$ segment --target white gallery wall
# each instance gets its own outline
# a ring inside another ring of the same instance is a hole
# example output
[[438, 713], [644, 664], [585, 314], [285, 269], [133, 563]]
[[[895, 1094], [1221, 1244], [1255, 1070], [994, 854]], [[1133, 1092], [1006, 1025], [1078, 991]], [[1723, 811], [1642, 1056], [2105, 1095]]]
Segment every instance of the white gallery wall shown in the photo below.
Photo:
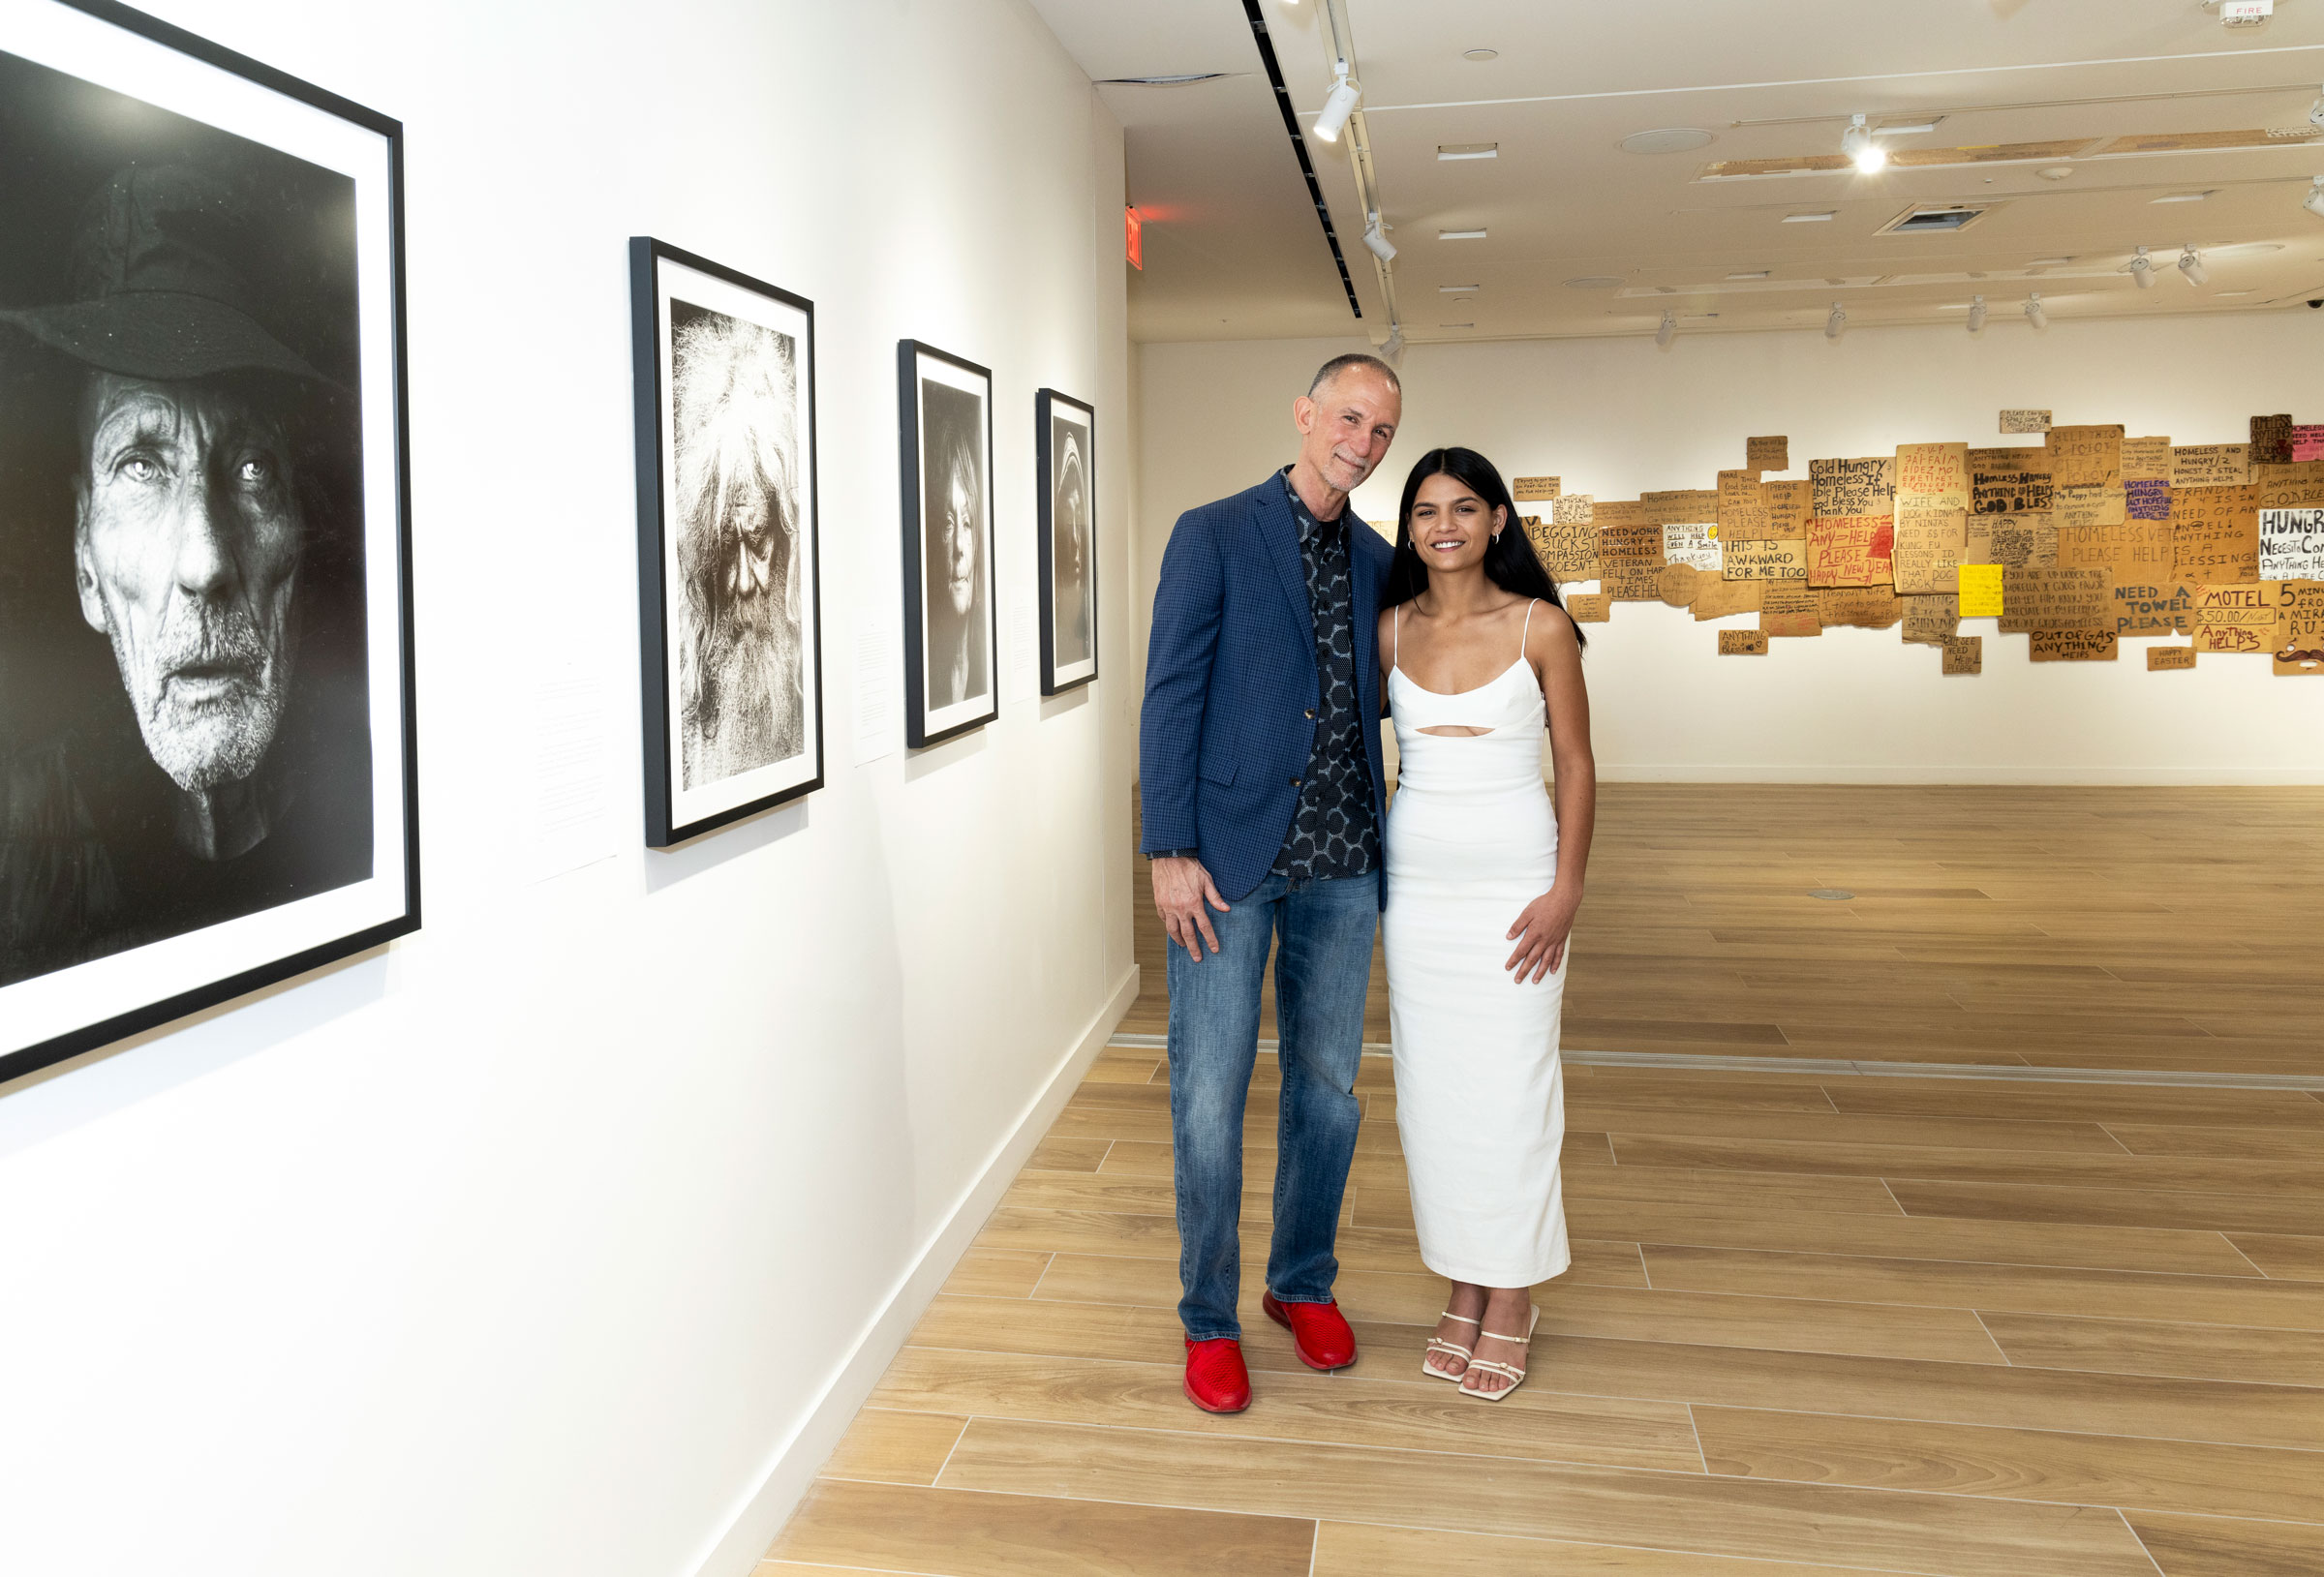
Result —
[[[2052, 408], [2059, 423], [2116, 422], [2182, 443], [2245, 441], [2248, 415], [2290, 410], [2302, 421], [2324, 419], [2324, 310], [2172, 317], [2053, 323], [2039, 332], [2009, 312], [1973, 338], [1961, 325], [1851, 329], [1836, 344], [1812, 327], [1789, 333], [1684, 334], [1659, 351], [1649, 337], [1415, 346], [1403, 359], [1404, 423], [1386, 463], [1355, 500], [1364, 518], [1392, 527], [1406, 470], [1431, 446], [1460, 444], [1481, 450], [1508, 474], [1558, 474], [1567, 491], [1612, 498], [1712, 485], [1717, 470], [1741, 467], [1746, 436], [1787, 434], [1796, 478], [1813, 458], [1885, 454], [1901, 442], [1945, 440], [2000, 445], [2000, 408]], [[1935, 648], [1904, 645], [1897, 630], [1836, 629], [1815, 639], [1775, 640], [1768, 657], [1716, 657], [1716, 628], [1756, 626], [1756, 615], [1697, 624], [1688, 610], [1625, 602], [1606, 624], [1590, 624], [1587, 664], [1600, 773], [1610, 779], [1911, 782], [2324, 782], [2324, 681], [2275, 677], [2264, 658], [2203, 656], [2194, 672], [2148, 674], [2142, 641], [2125, 641], [2117, 663], [2030, 663], [2024, 635], [1998, 636], [1993, 620], [1964, 621], [1961, 633], [1986, 635], [1981, 676], [1942, 678]], [[1139, 349], [1138, 652], [1142, 662], [1155, 579], [1171, 524], [1183, 509], [1247, 487], [1297, 452], [1288, 406], [1325, 358], [1368, 345], [1356, 339], [1150, 344]]]
[[[1023, 0], [667, 0], [666, 4], [145, 0], [164, 18], [405, 122], [424, 929], [392, 947], [0, 1091], [0, 1572], [688, 1577], [747, 1571], [1013, 1168], [1133, 993], [1127, 811], [1135, 711], [1120, 132]], [[815, 302], [828, 788], [667, 855], [642, 848], [627, 236], [652, 233]], [[1003, 707], [995, 725], [926, 752], [903, 752], [899, 698], [858, 691], [901, 684], [896, 344], [910, 335], [994, 369]], [[1018, 658], [1033, 636], [1033, 391], [1047, 384], [1096, 406], [1103, 679], [1044, 702]]]

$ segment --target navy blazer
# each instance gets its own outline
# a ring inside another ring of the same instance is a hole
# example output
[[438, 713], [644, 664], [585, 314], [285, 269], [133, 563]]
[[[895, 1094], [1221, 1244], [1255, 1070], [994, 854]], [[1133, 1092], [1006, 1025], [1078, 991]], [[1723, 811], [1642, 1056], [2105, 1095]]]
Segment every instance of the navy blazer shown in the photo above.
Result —
[[[1154, 605], [1140, 738], [1143, 851], [1196, 848], [1223, 898], [1238, 902], [1269, 874], [1290, 829], [1314, 744], [1320, 693], [1312, 613], [1293, 509], [1280, 471], [1241, 494], [1185, 512], [1177, 523], [1165, 551]], [[1352, 572], [1356, 679], [1376, 825], [1386, 838], [1376, 621], [1394, 550], [1351, 511], [1346, 513]]]

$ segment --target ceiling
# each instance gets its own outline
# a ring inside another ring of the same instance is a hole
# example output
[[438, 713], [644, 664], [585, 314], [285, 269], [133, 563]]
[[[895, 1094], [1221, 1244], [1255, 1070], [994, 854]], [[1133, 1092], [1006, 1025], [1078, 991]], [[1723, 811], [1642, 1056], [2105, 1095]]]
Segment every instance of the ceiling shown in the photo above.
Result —
[[[1178, 86], [1100, 86], [1125, 130], [1130, 200], [1145, 221], [1145, 269], [1131, 277], [1131, 333], [1143, 341], [1387, 333], [1392, 313], [1413, 342], [1653, 333], [1667, 310], [1685, 332], [1820, 326], [1836, 301], [1852, 324], [1961, 321], [1975, 293], [1988, 297], [1992, 332], [2029, 332], [2020, 305], [2036, 289], [2052, 318], [2293, 308], [2324, 293], [2324, 223], [2300, 205], [2324, 165], [2324, 136], [2308, 120], [2324, 79], [2324, 0], [2280, 0], [2265, 28], [2228, 30], [2197, 0], [1257, 0], [1304, 132], [1331, 86], [1330, 3], [1365, 94], [1357, 125], [1337, 145], [1304, 135], [1363, 313], [1355, 320], [1239, 0], [1030, 0], [1092, 79], [1218, 71], [1218, 79]], [[1935, 131], [1882, 138], [1898, 161], [1873, 176], [1849, 167], [1728, 174], [1833, 162], [1850, 115], [1881, 125], [1937, 122]], [[1350, 145], [1367, 142], [1380, 211], [1399, 253], [1385, 278], [1359, 238], [1364, 224]], [[1994, 205], [1954, 233], [1879, 234], [1913, 207]], [[1620, 147], [1633, 134], [1672, 128], [1709, 134], [1699, 149], [1639, 155]], [[2186, 242], [2202, 248], [2209, 285], [2193, 288], [2173, 264]], [[2144, 244], [2159, 277], [2143, 291], [2125, 269]], [[1495, 158], [1443, 161], [1440, 145], [1497, 143]], [[2152, 151], [2154, 142], [2248, 143]], [[1442, 240], [1439, 231], [1478, 229], [1483, 240]]]

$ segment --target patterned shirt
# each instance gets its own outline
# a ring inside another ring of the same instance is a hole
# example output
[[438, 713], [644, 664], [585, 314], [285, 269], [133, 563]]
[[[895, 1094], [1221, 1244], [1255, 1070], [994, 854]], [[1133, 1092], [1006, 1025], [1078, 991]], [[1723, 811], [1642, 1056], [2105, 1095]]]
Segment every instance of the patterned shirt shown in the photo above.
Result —
[[1380, 866], [1381, 859], [1356, 673], [1352, 556], [1344, 510], [1334, 522], [1319, 522], [1290, 483], [1288, 469], [1283, 481], [1297, 521], [1301, 559], [1313, 621], [1320, 694], [1313, 746], [1292, 825], [1272, 869], [1298, 887], [1316, 880], [1362, 875]]

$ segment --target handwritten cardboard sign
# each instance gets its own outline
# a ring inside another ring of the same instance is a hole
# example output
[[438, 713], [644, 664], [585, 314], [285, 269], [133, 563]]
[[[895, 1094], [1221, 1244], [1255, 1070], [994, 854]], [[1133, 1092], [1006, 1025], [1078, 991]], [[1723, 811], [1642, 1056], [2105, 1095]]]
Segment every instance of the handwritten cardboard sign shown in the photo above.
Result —
[[2052, 412], [2046, 409], [2005, 409], [1999, 412], [1999, 433], [2008, 435], [2047, 433], [2051, 425]]
[[1997, 617], [2004, 612], [2005, 602], [2003, 577], [2006, 569], [1999, 563], [1976, 563], [1964, 561], [1959, 567], [1957, 592], [1960, 616], [1964, 618]]
[[1908, 643], [1942, 645], [1957, 636], [1960, 614], [1958, 593], [1948, 592], [1943, 594], [1907, 595], [1901, 598], [1904, 608], [1902, 639]]
[[1858, 518], [1893, 514], [1897, 465], [1894, 455], [1849, 459], [1818, 459], [1810, 462], [1814, 513], [1819, 518]]
[[2062, 629], [2030, 631], [2030, 655], [2033, 662], [2070, 661], [2115, 661], [2119, 654], [2118, 637], [2112, 630]]
[[1659, 568], [1664, 561], [1663, 554], [1664, 532], [1660, 524], [1610, 525], [1601, 522], [1598, 527], [1598, 552], [1601, 564], [1629, 563], [1646, 563]]
[[2250, 459], [2254, 466], [2270, 464], [2289, 464], [2293, 462], [2292, 446], [2293, 419], [2287, 412], [2269, 415], [2255, 415], [2249, 418]]
[[1961, 507], [1926, 507], [1915, 500], [1910, 502], [1900, 491], [1893, 553], [1893, 579], [1898, 593], [1905, 595], [1951, 594], [1957, 591], [1957, 569], [1966, 542], [1967, 512]]
[[1715, 523], [1672, 523], [1663, 527], [1665, 562], [1671, 564], [1685, 564], [1701, 572], [1713, 574], [1723, 573], [1722, 547]]
[[1718, 654], [1723, 655], [1747, 655], [1763, 656], [1769, 652], [1769, 636], [1759, 630], [1728, 629], [1717, 631]]
[[2076, 487], [2120, 488], [2122, 481], [2122, 452], [2125, 430], [2120, 424], [2052, 427], [2044, 440], [2054, 485], [2060, 488]]
[[2313, 676], [2324, 674], [2324, 580], [2305, 580], [2282, 583], [2274, 588], [2278, 603], [2278, 621], [2271, 638], [2274, 674], [2282, 677]]
[[1972, 513], [2009, 515], [2043, 512], [2051, 508], [2052, 481], [2045, 449], [2031, 447], [1972, 450], [1969, 457]]
[[1715, 488], [1661, 491], [1642, 495], [1640, 501], [1646, 512], [1646, 519], [1657, 525], [1696, 522], [1715, 521], [1717, 517], [1718, 494]]
[[1594, 525], [1546, 522], [1531, 516], [1523, 518], [1528, 538], [1544, 569], [1555, 583], [1595, 580], [1599, 575], [1598, 530]]
[[1658, 575], [1658, 593], [1662, 601], [1672, 607], [1690, 607], [1694, 601], [1697, 585], [1705, 578], [1702, 572], [1686, 563], [1671, 563], [1666, 565]]
[[1900, 510], [1909, 503], [1966, 512], [1970, 507], [1971, 492], [1968, 463], [1968, 445], [1964, 442], [1905, 443], [1898, 446], [1895, 500]]
[[1823, 626], [1848, 625], [1878, 629], [1893, 627], [1901, 622], [1903, 615], [1902, 600], [1885, 585], [1817, 590], [1819, 616]]
[[1765, 537], [1770, 520], [1763, 485], [1752, 470], [1722, 470], [1718, 478], [1717, 522], [1720, 539], [1728, 542]]
[[2317, 459], [2324, 459], [2324, 425], [2296, 424], [2292, 431], [2292, 460], [2295, 464]]
[[1966, 525], [1962, 563], [1999, 563], [2011, 567], [2053, 567], [2057, 564], [2058, 534], [2051, 516], [2047, 514], [2016, 516], [1972, 516]]
[[1695, 619], [1699, 622], [1759, 612], [1762, 582], [1754, 580], [1737, 580], [1698, 573], [1692, 607]]
[[1892, 582], [1895, 529], [1892, 515], [1829, 518], [1820, 515], [1810, 523], [1808, 541], [1809, 583], [1817, 588], [1853, 586], [1888, 585]]
[[2174, 577], [2204, 584], [2232, 584], [2258, 580], [2258, 523], [2255, 486], [2173, 488]]
[[1730, 580], [1745, 581], [1806, 580], [1808, 576], [1808, 542], [1802, 538], [1785, 541], [1749, 540], [1724, 543], [1724, 574]]
[[2167, 479], [2141, 478], [2125, 478], [2125, 516], [2132, 521], [2168, 521], [2171, 517], [2171, 485]]
[[1746, 466], [1755, 471], [1783, 470], [1789, 469], [1788, 436], [1769, 436], [1765, 437], [1748, 437], [1746, 442]]
[[1817, 593], [1801, 579], [1765, 582], [1761, 586], [1760, 630], [1772, 637], [1813, 637], [1821, 635], [1820, 604]]
[[2153, 645], [2147, 649], [2147, 667], [2150, 672], [2192, 670], [2196, 665], [2196, 650], [2190, 645]]
[[1563, 604], [1570, 617], [1576, 622], [1605, 622], [1609, 621], [1611, 599], [1608, 594], [1601, 593], [1576, 593], [1564, 596]]
[[1663, 566], [1652, 561], [1602, 561], [1601, 591], [1614, 601], [1653, 601], [1661, 598], [1660, 577]]
[[2126, 437], [2122, 440], [2121, 455], [2122, 477], [2125, 484], [2134, 480], [2169, 481], [2172, 470], [2172, 446], [2168, 436]]
[[2121, 485], [2109, 487], [2062, 485], [2054, 488], [2052, 513], [2054, 524], [2060, 529], [2119, 525], [2126, 518], [2126, 493]]
[[2115, 630], [2119, 636], [2137, 637], [2177, 634], [2189, 628], [2193, 606], [2193, 589], [2185, 583], [2118, 582], [2114, 589]]
[[2173, 488], [2242, 486], [2251, 481], [2249, 450], [2247, 444], [2173, 446], [2170, 480]]
[[2283, 465], [2254, 465], [2253, 470], [2256, 506], [2261, 509], [2283, 508], [2303, 508], [2324, 506], [2324, 460]]
[[1763, 498], [1768, 513], [1768, 525], [1764, 540], [1805, 540], [1808, 525], [1814, 514], [1812, 482], [1804, 480], [1762, 481]]
[[2264, 509], [2258, 510], [2258, 577], [2263, 580], [2285, 581], [2324, 577], [2324, 508]]
[[1981, 674], [1982, 636], [1971, 636], [1944, 641], [1942, 651], [1942, 673], [1946, 676]]
[[1645, 513], [1639, 500], [1597, 499], [1594, 505], [1593, 520], [1602, 530], [1646, 524]]
[[1550, 500], [1551, 508], [1547, 517], [1554, 525], [1589, 525], [1595, 522], [1594, 499], [1589, 495], [1561, 495]]
[[2118, 582], [2127, 580], [2166, 581], [2175, 575], [2175, 529], [2171, 522], [2124, 521], [2120, 524], [2058, 528], [2057, 565], [2067, 568], [2100, 567], [2110, 570]]
[[1560, 478], [1553, 476], [1516, 476], [1512, 478], [1513, 496], [1515, 501], [1542, 501], [1556, 499], [1561, 491]]
[[2258, 654], [2271, 650], [2278, 614], [2278, 591], [2272, 585], [2256, 582], [2234, 585], [2204, 585], [2194, 588], [2191, 630], [2194, 648], [2202, 652]]
[[2111, 576], [2106, 569], [2027, 568], [2003, 570], [2004, 612], [2001, 616], [2000, 629], [2004, 632], [2090, 630], [2113, 633], [2115, 628]]

